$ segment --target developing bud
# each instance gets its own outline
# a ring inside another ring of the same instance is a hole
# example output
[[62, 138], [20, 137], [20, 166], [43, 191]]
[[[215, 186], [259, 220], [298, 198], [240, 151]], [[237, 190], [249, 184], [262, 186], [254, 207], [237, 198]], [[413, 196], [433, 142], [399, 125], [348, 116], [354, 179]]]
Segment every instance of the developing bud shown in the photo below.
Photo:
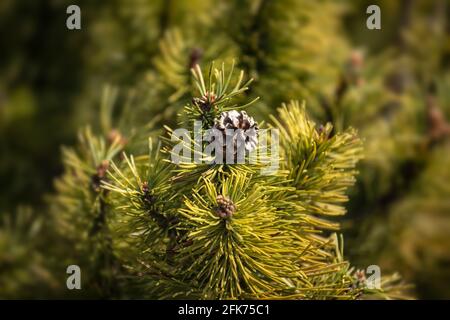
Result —
[[236, 207], [232, 201], [228, 198], [222, 195], [218, 195], [216, 199], [218, 205], [215, 210], [218, 216], [222, 218], [226, 218], [230, 217], [235, 213]]
[[206, 94], [199, 98], [194, 98], [192, 99], [192, 103], [199, 108], [203, 112], [209, 112], [212, 108], [216, 100], [216, 96], [213, 92], [209, 93], [207, 92]]

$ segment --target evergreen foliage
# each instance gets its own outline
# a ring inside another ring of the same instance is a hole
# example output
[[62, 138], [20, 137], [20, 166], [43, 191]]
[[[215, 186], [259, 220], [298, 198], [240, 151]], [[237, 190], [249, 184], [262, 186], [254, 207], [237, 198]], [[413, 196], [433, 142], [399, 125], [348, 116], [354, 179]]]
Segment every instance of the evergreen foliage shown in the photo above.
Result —
[[[118, 139], [106, 142], [87, 131], [80, 137], [81, 151], [78, 155], [71, 150], [65, 151], [66, 174], [57, 182], [58, 194], [52, 209], [57, 228], [61, 235], [74, 243], [77, 258], [90, 257], [83, 264], [91, 275], [85, 281], [99, 280], [100, 294], [134, 297], [165, 298], [254, 298], [353, 299], [371, 291], [363, 285], [355, 287], [353, 271], [343, 257], [341, 244], [335, 232], [340, 229], [335, 217], [345, 214], [346, 189], [355, 182], [355, 166], [362, 153], [361, 144], [353, 128], [331, 136], [332, 124], [318, 127], [306, 116], [305, 106], [293, 101], [279, 109], [278, 117], [272, 117], [272, 128], [280, 129], [280, 170], [269, 176], [262, 174], [263, 162], [251, 164], [190, 163], [185, 159], [176, 166], [169, 159], [174, 142], [163, 138], [164, 146], [150, 138], [148, 154], [119, 153], [123, 146]], [[232, 70], [227, 74], [223, 64], [220, 69], [210, 68], [205, 79], [198, 65], [192, 70], [198, 97], [214, 97], [208, 109], [198, 103], [200, 98], [193, 99], [179, 116], [187, 127], [195, 120], [203, 119], [203, 130], [207, 130], [222, 112], [247, 107], [234, 104], [233, 98], [248, 89], [242, 74], [232, 83]], [[119, 292], [111, 292], [111, 279], [118, 281]]]

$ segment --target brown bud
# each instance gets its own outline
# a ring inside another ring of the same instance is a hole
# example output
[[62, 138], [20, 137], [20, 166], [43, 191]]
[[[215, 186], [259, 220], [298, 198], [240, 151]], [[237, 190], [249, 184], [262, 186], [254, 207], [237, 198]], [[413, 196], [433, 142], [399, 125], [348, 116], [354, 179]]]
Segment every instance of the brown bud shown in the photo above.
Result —
[[156, 200], [156, 196], [152, 195], [149, 189], [148, 184], [147, 182], [143, 182], [142, 187], [142, 193], [143, 191], [142, 200], [145, 205], [149, 207], [153, 205]]
[[234, 203], [228, 198], [222, 195], [218, 195], [216, 199], [218, 205], [215, 210], [215, 211], [219, 217], [223, 218], [227, 218], [232, 216], [235, 212], [236, 211], [236, 207]]
[[103, 160], [99, 166], [97, 168], [97, 174], [100, 178], [104, 178], [109, 167], [109, 160]]
[[212, 108], [216, 99], [216, 97], [214, 93], [212, 92], [210, 93], [206, 93], [206, 94], [199, 98], [194, 98], [192, 99], [192, 103], [198, 107], [199, 107], [202, 112], [209, 112]]
[[104, 180], [107, 171], [109, 167], [109, 160], [103, 160], [100, 165], [97, 166], [97, 172], [91, 178], [91, 185], [92, 189], [96, 192], [100, 192], [100, 189], [101, 181]]
[[193, 48], [190, 54], [189, 61], [189, 67], [190, 69], [194, 68], [197, 64], [199, 64], [201, 59], [203, 55], [203, 50], [200, 48]]
[[433, 142], [438, 141], [450, 135], [450, 126], [447, 121], [441, 109], [438, 105], [434, 96], [430, 95], [427, 98], [427, 111], [428, 131], [430, 139]]
[[108, 142], [111, 144], [115, 142], [117, 142], [123, 147], [127, 144], [128, 140], [116, 129], [112, 129], [109, 133], [107, 139], [108, 137]]

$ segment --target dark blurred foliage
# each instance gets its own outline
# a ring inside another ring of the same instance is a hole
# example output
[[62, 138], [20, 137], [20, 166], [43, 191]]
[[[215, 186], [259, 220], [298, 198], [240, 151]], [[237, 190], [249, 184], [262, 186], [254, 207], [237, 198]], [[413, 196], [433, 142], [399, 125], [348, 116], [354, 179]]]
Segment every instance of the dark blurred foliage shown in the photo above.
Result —
[[[66, 18], [65, 9], [71, 1], [16, 1], [4, 0], [0, 5], [0, 128], [0, 209], [5, 210], [12, 209], [17, 203], [26, 204], [40, 204], [42, 194], [50, 189], [52, 178], [60, 172], [59, 148], [62, 143], [72, 143], [77, 124], [73, 122], [74, 99], [79, 93], [86, 75], [84, 66], [86, 57], [83, 52], [83, 47], [89, 44], [88, 34], [83, 32], [71, 33], [64, 27]], [[84, 17], [88, 21], [89, 14]]]

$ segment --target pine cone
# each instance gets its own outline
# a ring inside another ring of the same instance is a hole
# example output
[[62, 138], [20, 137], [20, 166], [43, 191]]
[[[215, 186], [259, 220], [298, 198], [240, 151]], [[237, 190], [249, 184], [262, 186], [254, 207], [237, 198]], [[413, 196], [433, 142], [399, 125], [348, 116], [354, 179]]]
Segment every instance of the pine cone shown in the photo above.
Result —
[[[231, 134], [225, 130], [229, 129], [234, 130], [231, 132], [235, 156], [237, 151], [242, 145], [243, 142], [246, 151], [252, 151], [256, 149], [258, 142], [258, 128], [257, 124], [252, 117], [248, 116], [245, 111], [241, 111], [231, 110], [233, 111], [222, 112], [219, 119], [216, 119], [215, 123], [212, 129], [215, 130], [219, 130], [223, 132], [223, 137], [224, 157], [226, 153], [226, 147], [227, 135]], [[212, 140], [212, 136], [208, 138], [211, 143]]]

